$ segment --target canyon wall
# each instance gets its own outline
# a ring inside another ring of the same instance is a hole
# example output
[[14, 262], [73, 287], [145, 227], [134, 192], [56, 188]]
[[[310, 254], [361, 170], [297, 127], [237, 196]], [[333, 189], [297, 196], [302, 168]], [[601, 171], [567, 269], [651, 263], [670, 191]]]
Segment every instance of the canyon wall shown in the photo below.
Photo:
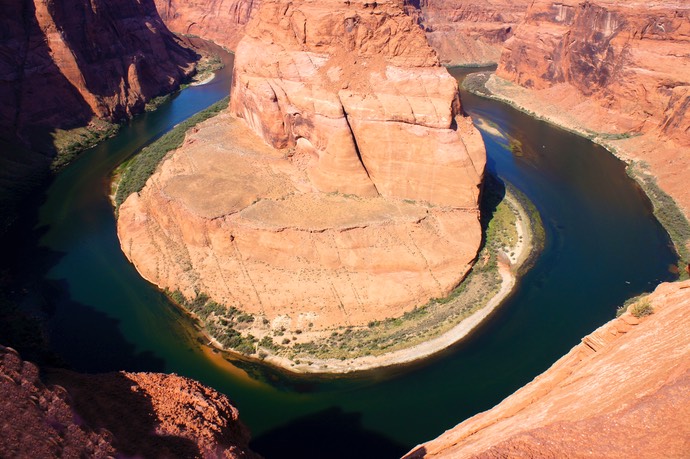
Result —
[[627, 312], [596, 330], [545, 372], [492, 409], [474, 416], [435, 439], [414, 449], [405, 458], [535, 457], [604, 458], [684, 458], [690, 450], [690, 361], [690, 334], [685, 332], [690, 324], [690, 280], [681, 283], [663, 284], [643, 301], [653, 308], [653, 314], [638, 319]]
[[59, 1], [49, 0], [2, 1], [3, 12], [0, 22], [0, 131], [0, 138], [11, 139], [18, 138], [25, 144], [43, 147], [51, 144], [50, 134], [56, 127], [65, 129], [86, 125], [95, 117], [115, 122], [142, 110], [147, 100], [175, 89], [183, 78], [191, 74], [197, 55], [180, 45], [158, 16], [153, 0], [134, 1], [76, 0]]
[[234, 52], [244, 33], [244, 29], [249, 19], [251, 13], [258, 5], [261, 0], [232, 0], [228, 1], [208, 0], [155, 0], [156, 6], [161, 17], [169, 29], [180, 34], [200, 36], [205, 39], [210, 40]]
[[249, 434], [238, 418], [238, 412], [230, 403], [227, 397], [192, 380], [175, 375], [123, 372], [98, 375], [85, 375], [62, 370], [49, 370], [51, 383], [61, 384], [47, 386], [42, 382], [37, 366], [23, 360], [13, 349], [0, 346], [0, 443], [2, 457], [87, 457], [104, 458], [116, 456], [137, 457], [173, 457], [254, 458], [259, 457], [248, 449]]
[[401, 2], [342, 2], [330, 0], [297, 2], [263, 1], [252, 17], [236, 53], [230, 112], [209, 120], [188, 134], [183, 146], [165, 160], [140, 194], [132, 194], [119, 209], [118, 232], [123, 250], [144, 277], [163, 288], [181, 291], [188, 299], [200, 292], [225, 305], [261, 318], [247, 332], [259, 338], [283, 329], [299, 330], [299, 340], [345, 326], [365, 327], [369, 322], [402, 315], [434, 297], [445, 297], [464, 277], [474, 261], [481, 241], [478, 204], [486, 157], [481, 136], [461, 110], [456, 81], [444, 70], [421, 30], [404, 11]]
[[513, 1], [509, 0], [420, 0], [408, 2], [407, 12], [415, 18], [424, 30], [429, 43], [438, 53], [444, 65], [488, 65], [498, 63], [503, 44], [514, 32], [516, 25], [521, 21], [530, 2], [526, 0]]
[[[690, 70], [690, 5], [683, 1], [654, 2], [599, 0], [587, 2], [536, 0], [513, 36], [506, 44], [496, 76], [532, 90], [517, 103], [569, 127], [578, 127], [592, 137], [609, 144], [624, 158], [644, 161], [663, 189], [670, 193], [687, 213], [690, 209], [690, 193], [685, 185], [690, 156], [682, 153], [690, 146], [690, 84], [688, 77]], [[496, 83], [493, 88], [501, 92], [501, 84]]]

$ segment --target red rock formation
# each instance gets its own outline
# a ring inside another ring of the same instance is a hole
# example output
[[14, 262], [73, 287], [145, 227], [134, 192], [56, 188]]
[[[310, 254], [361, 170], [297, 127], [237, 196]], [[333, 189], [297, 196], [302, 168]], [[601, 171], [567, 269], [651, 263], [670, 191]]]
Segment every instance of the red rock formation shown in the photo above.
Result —
[[685, 458], [690, 450], [690, 337], [686, 331], [690, 324], [690, 280], [682, 283], [663, 284], [647, 299], [654, 308], [653, 315], [638, 319], [627, 313], [597, 329], [540, 376], [492, 409], [471, 418], [432, 441], [415, 448], [406, 458], [452, 457], [457, 458], [481, 457], [658, 458]]
[[531, 89], [529, 109], [553, 118], [569, 127], [584, 129], [590, 135], [612, 145], [623, 157], [644, 161], [649, 164], [651, 173], [658, 177], [660, 185], [678, 201], [687, 213], [690, 209], [690, 192], [685, 184], [687, 179], [685, 172], [690, 166], [690, 155], [680, 154], [690, 146], [690, 84], [687, 77], [690, 73], [690, 5], [681, 0], [654, 2], [599, 0], [583, 2], [572, 0], [561, 1], [539, 0], [533, 3], [514, 37], [507, 42], [497, 73], [500, 77]]
[[[259, 337], [282, 327], [325, 334], [329, 328], [349, 325], [364, 326], [370, 321], [399, 316], [434, 297], [445, 296], [462, 280], [475, 258], [481, 237], [477, 199], [486, 161], [482, 139], [469, 118], [462, 117], [456, 82], [441, 65], [421, 31], [396, 1], [370, 3], [308, 0], [302, 2], [262, 1], [237, 49], [230, 111], [247, 122], [217, 117], [187, 137], [184, 147], [162, 164], [139, 196], [131, 196], [119, 209], [118, 231], [123, 250], [145, 277], [161, 287], [181, 291], [189, 298], [199, 291], [222, 303], [267, 319], [264, 327], [259, 319], [250, 333]], [[249, 133], [246, 125], [267, 142], [271, 148]]]
[[0, 346], [0, 450], [2, 457], [85, 457], [104, 458], [119, 455], [130, 457], [193, 457], [216, 458], [254, 458], [258, 456], [248, 450], [249, 434], [239, 420], [237, 411], [226, 397], [192, 380], [174, 375], [142, 373], [116, 373], [97, 375], [84, 375], [61, 370], [51, 370], [49, 379], [62, 385], [47, 387], [40, 380], [38, 367], [23, 361], [14, 350]]
[[40, 380], [38, 368], [33, 364], [23, 361], [13, 349], [0, 346], [0, 454], [4, 457], [86, 457], [103, 458], [110, 457], [115, 453], [110, 433], [103, 431], [95, 431], [88, 427], [80, 425], [74, 418], [66, 391], [60, 387], [47, 388]]
[[94, 117], [110, 120], [119, 120], [143, 109], [147, 100], [177, 87], [181, 79], [192, 72], [196, 54], [179, 45], [160, 19], [152, 0], [86, 1], [23, 0], [3, 2], [0, 44], [0, 138], [18, 137], [29, 144], [48, 143], [37, 137], [46, 136], [56, 127], [69, 128], [85, 125]]
[[155, 0], [159, 14], [169, 29], [177, 33], [191, 35], [196, 35], [212, 41], [233, 51], [244, 33], [244, 29], [249, 19], [251, 13], [257, 6], [260, 0], [232, 0], [228, 1], [208, 0]]
[[446, 65], [485, 65], [497, 63], [501, 54], [503, 43], [512, 35], [517, 24], [521, 21], [530, 2], [526, 0], [424, 0], [408, 1], [408, 12], [415, 17], [424, 29], [429, 43], [438, 53], [442, 62]]
[[439, 64], [436, 54], [427, 44], [423, 33], [404, 12], [399, 2], [391, 1], [373, 4], [361, 2], [309, 1], [288, 5], [278, 1], [266, 1], [261, 4], [237, 49], [230, 110], [275, 148], [294, 147], [296, 154], [312, 158], [306, 172], [318, 191], [350, 193], [365, 197], [378, 195], [424, 201], [459, 208], [476, 208], [485, 159], [482, 141], [468, 118], [461, 116], [456, 82]]

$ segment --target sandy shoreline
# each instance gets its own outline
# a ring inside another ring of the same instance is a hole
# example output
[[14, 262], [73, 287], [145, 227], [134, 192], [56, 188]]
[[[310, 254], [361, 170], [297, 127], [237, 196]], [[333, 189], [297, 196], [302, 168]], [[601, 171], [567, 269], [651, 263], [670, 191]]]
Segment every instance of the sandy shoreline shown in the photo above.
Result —
[[532, 239], [533, 235], [528, 214], [516, 198], [507, 193], [506, 198], [514, 209], [518, 210], [519, 216], [516, 220], [516, 228], [518, 236], [516, 244], [512, 249], [515, 255], [511, 259], [511, 265], [504, 263], [499, 263], [498, 270], [502, 280], [498, 293], [491, 298], [485, 307], [475, 312], [450, 330], [432, 339], [408, 348], [376, 356], [366, 356], [342, 360], [336, 359], [321, 359], [306, 357], [310, 363], [295, 364], [291, 359], [273, 355], [269, 355], [263, 360], [267, 363], [294, 373], [311, 374], [344, 374], [407, 364], [427, 358], [444, 350], [457, 343], [467, 336], [500, 306], [512, 291], [516, 283], [516, 273], [518, 269], [529, 257], [533, 248]]

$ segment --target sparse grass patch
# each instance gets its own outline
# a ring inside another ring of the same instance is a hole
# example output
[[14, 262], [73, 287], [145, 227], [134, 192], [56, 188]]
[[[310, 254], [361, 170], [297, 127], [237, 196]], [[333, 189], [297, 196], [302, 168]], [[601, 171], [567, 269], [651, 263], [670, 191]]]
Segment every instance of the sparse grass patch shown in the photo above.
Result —
[[641, 300], [632, 305], [630, 309], [631, 314], [635, 317], [638, 318], [644, 317], [653, 314], [654, 310], [651, 304], [648, 300]]
[[684, 214], [672, 198], [659, 187], [654, 177], [644, 172], [647, 164], [640, 162], [631, 162], [628, 166], [626, 170], [629, 176], [636, 180], [650, 200], [653, 206], [654, 214], [657, 219], [666, 230], [679, 257], [679, 271], [681, 280], [688, 279], [688, 274], [685, 268], [690, 261], [690, 252], [687, 247], [690, 240], [690, 224]]

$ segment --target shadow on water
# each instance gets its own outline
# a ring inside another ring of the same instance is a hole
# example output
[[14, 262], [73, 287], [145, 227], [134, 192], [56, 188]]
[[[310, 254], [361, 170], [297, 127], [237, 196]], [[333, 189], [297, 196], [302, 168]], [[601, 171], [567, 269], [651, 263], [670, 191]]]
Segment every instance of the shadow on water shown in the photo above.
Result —
[[399, 457], [410, 448], [383, 435], [364, 428], [361, 413], [345, 413], [341, 407], [333, 407], [328, 409], [293, 420], [288, 424], [261, 435], [250, 443], [250, 447], [267, 459], [290, 458], [299, 458], [303, 459], [316, 458], [346, 459], [353, 458], [365, 459], [369, 458], [374, 459]]
[[[61, 263], [66, 254], [40, 244], [40, 240], [50, 231], [46, 226], [37, 227], [38, 217], [37, 206], [33, 206], [34, 212], [24, 211], [0, 243], [4, 251], [0, 267], [2, 293], [0, 297], [0, 336], [3, 344], [15, 348], [26, 359], [42, 365], [71, 366], [62, 356], [79, 356], [79, 360], [90, 362], [89, 371], [107, 371], [116, 369], [163, 371], [164, 362], [149, 352], [140, 352], [121, 334], [119, 321], [71, 297], [69, 281], [62, 279], [52, 279], [47, 275], [53, 268]], [[32, 199], [43, 202], [45, 195], [35, 195]]]

